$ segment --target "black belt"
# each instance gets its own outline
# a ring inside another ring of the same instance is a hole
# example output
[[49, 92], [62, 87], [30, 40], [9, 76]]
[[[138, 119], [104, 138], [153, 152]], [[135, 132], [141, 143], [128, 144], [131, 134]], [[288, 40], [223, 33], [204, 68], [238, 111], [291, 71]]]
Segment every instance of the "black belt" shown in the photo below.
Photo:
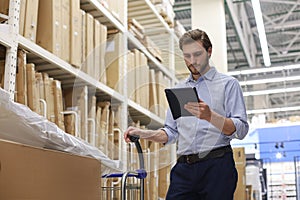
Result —
[[184, 155], [180, 156], [177, 160], [177, 162], [181, 163], [185, 163], [192, 164], [197, 162], [206, 160], [208, 159], [221, 157], [227, 152], [232, 152], [232, 149], [230, 145], [229, 145], [227, 146], [226, 146], [214, 149], [208, 152], [204, 152], [197, 154]]

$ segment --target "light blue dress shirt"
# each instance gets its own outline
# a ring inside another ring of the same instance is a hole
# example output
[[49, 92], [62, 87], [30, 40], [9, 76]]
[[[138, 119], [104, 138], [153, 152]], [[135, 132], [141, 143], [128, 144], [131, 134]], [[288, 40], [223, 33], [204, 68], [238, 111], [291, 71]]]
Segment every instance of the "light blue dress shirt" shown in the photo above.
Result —
[[196, 87], [199, 98], [205, 102], [212, 110], [221, 115], [228, 118], [231, 118], [237, 130], [232, 135], [228, 136], [224, 134], [210, 123], [205, 120], [202, 120], [193, 116], [183, 117], [174, 120], [169, 108], [167, 112], [164, 129], [168, 136], [168, 140], [167, 144], [178, 142], [177, 151], [177, 155], [184, 155], [200, 153], [206, 151], [216, 148], [228, 145], [233, 138], [242, 139], [246, 136], [249, 128], [244, 100], [241, 87], [235, 78], [218, 72], [215, 67], [211, 67], [209, 71], [203, 75], [196, 81], [193, 80], [191, 76], [186, 80], [176, 85], [175, 88], [190, 87]]

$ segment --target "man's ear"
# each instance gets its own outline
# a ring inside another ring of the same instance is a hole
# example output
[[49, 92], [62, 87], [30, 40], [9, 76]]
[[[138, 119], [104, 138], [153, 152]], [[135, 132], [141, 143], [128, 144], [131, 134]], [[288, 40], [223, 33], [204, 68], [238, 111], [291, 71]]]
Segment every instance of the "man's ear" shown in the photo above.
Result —
[[207, 51], [208, 52], [208, 56], [211, 57], [212, 51], [212, 47], [209, 47]]

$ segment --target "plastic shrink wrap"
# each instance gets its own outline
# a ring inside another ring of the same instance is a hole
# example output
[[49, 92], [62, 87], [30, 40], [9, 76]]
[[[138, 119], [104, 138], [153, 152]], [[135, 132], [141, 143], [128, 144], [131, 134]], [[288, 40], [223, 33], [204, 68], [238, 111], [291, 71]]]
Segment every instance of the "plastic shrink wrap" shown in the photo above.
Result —
[[4, 90], [0, 88], [0, 139], [7, 140], [37, 147], [62, 151], [77, 155], [93, 157], [101, 162], [101, 173], [105, 174], [123, 171], [121, 161], [109, 159], [102, 151], [100, 151], [97, 147], [93, 146], [81, 139], [66, 133], [57, 127], [57, 125], [49, 121], [45, 118], [32, 111], [26, 106], [14, 102], [9, 99], [9, 94]]

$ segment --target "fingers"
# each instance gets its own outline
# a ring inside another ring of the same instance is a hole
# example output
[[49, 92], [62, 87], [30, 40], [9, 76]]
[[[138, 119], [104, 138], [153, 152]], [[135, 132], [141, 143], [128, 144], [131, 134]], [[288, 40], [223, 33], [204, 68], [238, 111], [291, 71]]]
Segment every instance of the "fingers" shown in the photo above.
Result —
[[134, 135], [137, 129], [138, 128], [134, 127], [131, 126], [129, 127], [128, 128], [124, 133], [124, 138], [125, 142], [129, 143], [130, 142], [131, 142], [128, 136], [130, 135]]
[[205, 102], [201, 101], [199, 102], [189, 102], [186, 104], [184, 106], [185, 109], [195, 116], [200, 119], [202, 119], [206, 118], [206, 117], [210, 112], [208, 105]]

